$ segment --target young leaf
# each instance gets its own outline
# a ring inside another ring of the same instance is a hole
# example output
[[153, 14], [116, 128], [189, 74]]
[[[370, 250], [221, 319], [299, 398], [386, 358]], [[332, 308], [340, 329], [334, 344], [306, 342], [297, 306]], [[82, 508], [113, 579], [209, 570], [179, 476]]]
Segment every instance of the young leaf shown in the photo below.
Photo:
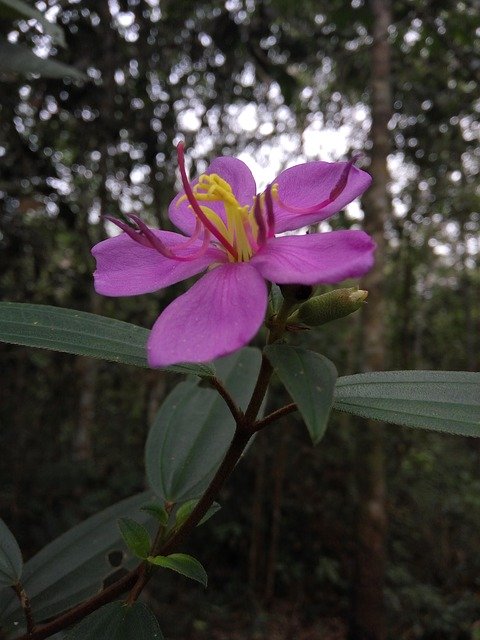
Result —
[[137, 556], [143, 559], [147, 557], [150, 551], [151, 543], [150, 536], [147, 530], [141, 525], [134, 520], [127, 518], [122, 518], [117, 522], [122, 536], [128, 548]]
[[[149, 333], [147, 329], [128, 323], [89, 313], [56, 307], [23, 303], [0, 302], [0, 341], [27, 346], [44, 348], [79, 355], [94, 357], [115, 362], [144, 367], [148, 367], [146, 356], [146, 344]], [[191, 374], [207, 378], [215, 375], [215, 369], [210, 365], [185, 364], [168, 367], [163, 370], [175, 373]]]
[[389, 371], [360, 374], [342, 377], [338, 379], [335, 392], [334, 408], [367, 418], [407, 426], [463, 435], [480, 437], [480, 373], [443, 371]]
[[140, 602], [136, 602], [130, 606], [126, 606], [124, 602], [117, 601], [105, 605], [84, 619], [66, 634], [65, 640], [163, 640], [163, 636], [156, 618], [146, 605]]
[[175, 517], [175, 525], [178, 527], [182, 525], [188, 518], [198, 502], [197, 498], [186, 502], [179, 506], [176, 512]]
[[[225, 403], [214, 390], [198, 386], [196, 382], [187, 380], [176, 387], [166, 399], [156, 417], [147, 439], [145, 455], [147, 476], [151, 487], [162, 501], [181, 503], [199, 497], [206, 487], [224, 456], [233, 436], [235, 423]], [[218, 374], [239, 405], [244, 408], [248, 402], [260, 364], [260, 353], [258, 349], [246, 348], [215, 362]]]
[[[40, 622], [70, 608], [99, 590], [104, 579], [120, 568], [111, 564], [109, 558], [111, 551], [126, 551], [117, 524], [119, 518], [133, 516], [146, 525], [151, 522], [148, 515], [139, 511], [140, 507], [153, 498], [150, 493], [142, 493], [122, 501], [91, 517], [68, 531], [50, 543], [25, 563], [22, 575], [22, 584], [30, 598], [36, 621]], [[14, 630], [17, 636], [20, 630], [18, 623], [24, 617], [17, 598], [13, 592], [7, 589], [0, 591], [0, 618], [2, 628]], [[130, 559], [122, 563], [121, 567], [133, 567], [139, 561]]]
[[[177, 528], [181, 526], [188, 518], [194, 509], [199, 500], [195, 499], [187, 502], [179, 506], [175, 514], [175, 527]], [[221, 507], [217, 502], [214, 502], [199, 522], [197, 526], [200, 526], [209, 520]]]
[[157, 503], [152, 503], [142, 506], [141, 510], [146, 512], [152, 515], [161, 525], [166, 526], [168, 523], [169, 515], [164, 507]]
[[0, 588], [6, 586], [10, 586], [19, 582], [22, 574], [23, 561], [20, 549], [15, 538], [2, 519], [0, 519]]
[[264, 352], [293, 400], [297, 405], [306, 425], [313, 443], [317, 444], [322, 438], [326, 430], [333, 400], [333, 396], [337, 374], [336, 368], [328, 359], [321, 355], [303, 348], [280, 344], [273, 344], [265, 347]]
[[189, 555], [181, 553], [176, 553], [168, 556], [162, 556], [148, 557], [147, 560], [152, 564], [175, 571], [191, 579], [199, 582], [206, 587], [207, 585], [208, 578], [204, 568], [198, 560]]

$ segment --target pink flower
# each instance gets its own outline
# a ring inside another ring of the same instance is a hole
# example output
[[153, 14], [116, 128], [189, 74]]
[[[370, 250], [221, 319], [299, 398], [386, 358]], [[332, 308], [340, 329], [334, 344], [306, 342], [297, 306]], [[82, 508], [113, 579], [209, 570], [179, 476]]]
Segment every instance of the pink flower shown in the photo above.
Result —
[[282, 284], [330, 284], [365, 274], [373, 264], [374, 241], [363, 231], [345, 230], [318, 234], [278, 236], [274, 234], [314, 224], [336, 213], [368, 188], [372, 177], [349, 162], [332, 163], [314, 162], [298, 165], [281, 172], [262, 194], [257, 195], [255, 181], [248, 167], [240, 160], [230, 157], [217, 157], [199, 178], [190, 183], [185, 171], [183, 143], [177, 147], [183, 190], [170, 204], [169, 215], [172, 222], [182, 233], [150, 229], [136, 215], [127, 216], [134, 226], [112, 219], [125, 233], [96, 244], [92, 250], [98, 266], [94, 275], [96, 292], [108, 296], [130, 296], [154, 291], [207, 271], [189, 290], [171, 303], [161, 314], [154, 325], [148, 341], [148, 360], [151, 366], [159, 367], [181, 362], [204, 362], [235, 351], [249, 342], [259, 329], [265, 317], [268, 294], [266, 281]]

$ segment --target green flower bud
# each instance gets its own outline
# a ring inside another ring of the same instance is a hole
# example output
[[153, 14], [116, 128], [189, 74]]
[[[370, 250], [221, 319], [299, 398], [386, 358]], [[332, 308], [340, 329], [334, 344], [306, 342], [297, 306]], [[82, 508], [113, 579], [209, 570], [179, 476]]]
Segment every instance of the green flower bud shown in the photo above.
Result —
[[298, 310], [289, 317], [287, 324], [301, 323], [312, 327], [321, 325], [340, 318], [350, 315], [359, 309], [365, 301], [368, 295], [367, 291], [354, 288], [344, 288], [331, 291], [321, 295], [312, 297], [301, 305]]

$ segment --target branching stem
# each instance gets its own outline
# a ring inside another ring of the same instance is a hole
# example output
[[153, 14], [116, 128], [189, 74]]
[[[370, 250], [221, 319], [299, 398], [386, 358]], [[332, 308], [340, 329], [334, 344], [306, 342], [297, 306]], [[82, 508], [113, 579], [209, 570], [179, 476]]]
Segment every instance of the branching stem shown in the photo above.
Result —
[[[210, 508], [222, 487], [231, 474], [253, 435], [258, 431], [279, 418], [295, 410], [297, 405], [292, 404], [275, 411], [262, 420], [255, 421], [264, 399], [274, 369], [263, 354], [259, 374], [248, 406], [244, 414], [220, 380], [213, 378], [210, 382], [226, 403], [237, 424], [233, 439], [221, 464], [209, 485], [191, 513], [179, 529], [173, 532], [172, 536], [164, 541], [162, 535], [157, 535], [152, 550], [152, 555], [169, 555], [179, 547], [198, 524]], [[119, 580], [89, 599], [51, 621], [42, 625], [34, 626], [27, 621], [28, 632], [15, 640], [42, 640], [72, 625], [130, 589], [126, 604], [133, 604], [138, 598], [153, 574], [155, 567], [145, 562], [139, 565]], [[272, 344], [282, 337], [293, 304], [285, 300], [279, 312], [272, 322], [267, 344]]]

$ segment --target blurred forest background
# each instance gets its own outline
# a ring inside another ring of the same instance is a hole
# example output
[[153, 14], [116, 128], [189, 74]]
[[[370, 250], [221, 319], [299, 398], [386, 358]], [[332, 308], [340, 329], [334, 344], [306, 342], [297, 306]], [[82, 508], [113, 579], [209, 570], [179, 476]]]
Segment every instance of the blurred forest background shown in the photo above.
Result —
[[[158, 294], [126, 299], [104, 299], [93, 293], [91, 246], [107, 233], [99, 214], [138, 213], [153, 225], [167, 226], [166, 210], [176, 187], [175, 142], [183, 135], [190, 152], [191, 175], [198, 174], [215, 155], [242, 155], [265, 181], [290, 163], [314, 159], [344, 159], [363, 150], [361, 165], [374, 175], [374, 186], [358, 205], [332, 219], [333, 228], [366, 227], [379, 243], [376, 270], [361, 284], [371, 292], [365, 312], [326, 326], [310, 338], [343, 375], [373, 368], [475, 370], [480, 368], [479, 190], [475, 180], [480, 168], [480, 13], [477, 1], [405, 0], [197, 0], [47, 0], [34, 5], [64, 29], [67, 48], [59, 47], [32, 22], [0, 20], [1, 34], [75, 67], [89, 80], [29, 78], [7, 73], [0, 76], [0, 299], [55, 305], [90, 311], [150, 327], [161, 309], [182, 290], [183, 283]], [[472, 439], [367, 424], [336, 413], [322, 443], [313, 450], [295, 413], [270, 431], [262, 432], [220, 497], [223, 509], [188, 543], [209, 571], [209, 590], [167, 575], [153, 582], [147, 593], [168, 637], [179, 639], [299, 639], [443, 640], [480, 639], [480, 445]], [[144, 487], [143, 451], [148, 425], [175, 380], [163, 374], [68, 355], [1, 346], [0, 512], [29, 556], [71, 525]], [[280, 403], [281, 387], [272, 391], [271, 403]]]

